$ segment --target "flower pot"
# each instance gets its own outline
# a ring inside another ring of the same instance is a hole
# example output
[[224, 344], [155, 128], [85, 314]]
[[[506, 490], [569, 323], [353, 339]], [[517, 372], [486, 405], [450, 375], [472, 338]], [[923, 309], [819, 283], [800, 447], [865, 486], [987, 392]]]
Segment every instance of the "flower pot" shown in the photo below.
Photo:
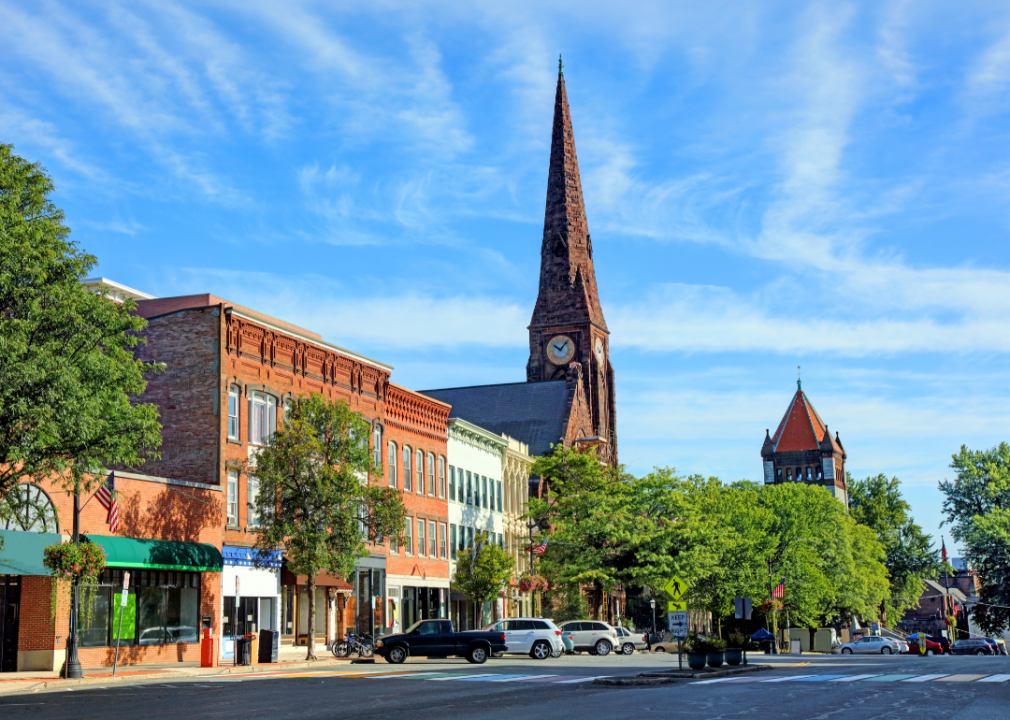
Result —
[[724, 663], [725, 655], [724, 651], [719, 651], [715, 652], [710, 652], [706, 654], [707, 663], [710, 667], [717, 668], [721, 667]]
[[687, 652], [688, 665], [693, 670], [703, 670], [706, 664], [707, 655], [704, 653]]
[[740, 648], [728, 648], [725, 652], [725, 658], [727, 665], [736, 666], [741, 664], [743, 659], [743, 650]]

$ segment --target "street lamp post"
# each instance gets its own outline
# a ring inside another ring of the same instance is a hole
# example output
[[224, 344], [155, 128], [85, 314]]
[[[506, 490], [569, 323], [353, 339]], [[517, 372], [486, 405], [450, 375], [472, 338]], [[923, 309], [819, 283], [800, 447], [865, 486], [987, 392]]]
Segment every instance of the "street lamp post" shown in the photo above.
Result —
[[650, 599], [650, 604], [652, 612], [652, 621], [653, 619], [652, 628], [652, 634], [648, 638], [648, 648], [651, 652], [651, 639], [656, 633], [657, 628], [656, 623], [656, 614], [655, 610], [656, 606], [656, 602], [654, 598]]
[[[529, 548], [530, 557], [529, 572], [531, 577], [534, 573], [534, 556], [533, 533], [534, 528], [538, 527], [539, 523], [532, 518], [527, 518], [527, 526], [529, 534], [530, 543]], [[536, 612], [536, 608], [530, 607], [536, 617], [541, 616]], [[535, 598], [531, 597], [532, 604], [535, 604]]]
[[[67, 644], [67, 654], [63, 669], [63, 677], [67, 679], [78, 679], [83, 677], [83, 671], [78, 658], [77, 645], [77, 629], [79, 610], [79, 593], [78, 582], [75, 575], [72, 587], [71, 612], [70, 625]], [[73, 510], [73, 533], [72, 540], [75, 545], [79, 546], [80, 542], [79, 526], [80, 522], [80, 499], [79, 488], [75, 480]]]

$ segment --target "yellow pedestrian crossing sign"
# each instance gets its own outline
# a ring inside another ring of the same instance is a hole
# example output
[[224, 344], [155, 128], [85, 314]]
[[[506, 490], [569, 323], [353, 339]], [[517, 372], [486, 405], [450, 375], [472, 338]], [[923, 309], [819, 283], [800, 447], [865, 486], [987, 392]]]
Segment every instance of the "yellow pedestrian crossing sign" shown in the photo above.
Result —
[[670, 578], [663, 588], [674, 600], [680, 600], [690, 587], [681, 579], [676, 575]]
[[668, 612], [687, 612], [687, 605], [686, 601], [682, 600], [675, 601], [668, 601]]

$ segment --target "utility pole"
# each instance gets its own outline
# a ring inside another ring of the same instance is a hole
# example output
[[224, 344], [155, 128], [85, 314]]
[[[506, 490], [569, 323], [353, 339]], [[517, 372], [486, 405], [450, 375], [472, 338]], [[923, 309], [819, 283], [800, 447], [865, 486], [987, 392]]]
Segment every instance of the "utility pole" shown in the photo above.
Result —
[[[531, 518], [528, 518], [527, 523], [530, 541], [529, 548], [530, 558], [529, 573], [531, 577], [534, 573], [534, 556], [533, 533], [534, 528], [538, 526], [538, 523]], [[530, 607], [536, 617], [541, 616], [536, 611], [536, 607]], [[534, 597], [531, 600], [535, 606], [535, 603]]]
[[[75, 575], [72, 586], [72, 592], [70, 626], [67, 645], [67, 655], [63, 670], [63, 677], [67, 679], [78, 679], [83, 677], [83, 671], [78, 658], [77, 645], [77, 628], [79, 613], [79, 595], [78, 580]], [[73, 531], [72, 540], [76, 547], [80, 545], [80, 488], [79, 481], [75, 476], [73, 495]]]
[[767, 561], [768, 567], [769, 589], [769, 598], [771, 617], [772, 630], [771, 631], [774, 637], [772, 648], [772, 654], [778, 654], [778, 639], [777, 632], [776, 611], [774, 607], [774, 592], [772, 576], [772, 565], [770, 557]]

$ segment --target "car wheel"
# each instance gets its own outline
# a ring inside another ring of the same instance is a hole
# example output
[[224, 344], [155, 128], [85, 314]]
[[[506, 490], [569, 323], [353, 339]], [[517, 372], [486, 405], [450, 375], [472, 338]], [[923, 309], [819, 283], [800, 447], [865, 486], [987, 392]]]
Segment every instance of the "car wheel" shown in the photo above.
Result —
[[625, 643], [622, 648], [623, 655], [629, 656], [633, 654], [635, 650], [634, 643]]
[[850, 648], [842, 648], [841, 653], [842, 654], [853, 654], [853, 650]]
[[385, 656], [387, 662], [394, 664], [402, 664], [407, 659], [407, 651], [401, 646], [395, 646], [388, 649]]
[[595, 654], [599, 656], [604, 656], [608, 655], [611, 651], [612, 647], [608, 642], [601, 640], [596, 644], [595, 649]]
[[983, 650], [979, 650], [976, 652], [976, 656], [981, 656], [985, 655], [985, 652]]
[[654, 646], [653, 648], [653, 652], [665, 653], [666, 651], [665, 647], [663, 646]]
[[551, 656], [552, 652], [550, 645], [545, 641], [542, 640], [535, 642], [530, 652], [530, 656], [534, 659], [540, 660], [544, 660]]
[[936, 654], [935, 653], [934, 650], [930, 649], [927, 649], [925, 654], [928, 656], [932, 656]]
[[469, 649], [467, 656], [468, 661], [474, 664], [482, 664], [486, 662], [488, 658], [487, 650], [481, 646], [474, 646]]
[[552, 650], [551, 655], [552, 658], [556, 658], [561, 657], [561, 656], [563, 652], [562, 650]]
[[492, 657], [495, 658], [500, 658], [504, 656], [506, 654], [503, 652], [500, 652], [496, 653], [492, 653]]
[[892, 654], [893, 650], [889, 647], [884, 646], [881, 650], [881, 654], [885, 654], [889, 655]]

